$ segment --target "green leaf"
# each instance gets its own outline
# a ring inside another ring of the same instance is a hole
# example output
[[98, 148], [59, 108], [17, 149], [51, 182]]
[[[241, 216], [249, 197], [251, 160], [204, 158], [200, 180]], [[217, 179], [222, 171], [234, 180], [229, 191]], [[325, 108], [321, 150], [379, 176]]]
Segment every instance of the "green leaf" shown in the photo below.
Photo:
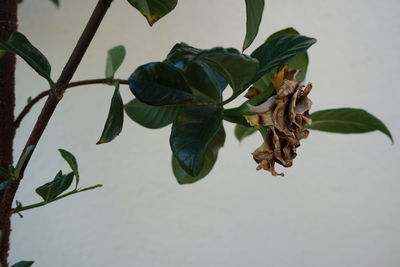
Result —
[[377, 118], [371, 114], [366, 111], [361, 109], [347, 108], [340, 108], [336, 109], [331, 109], [318, 111], [311, 114], [312, 124], [307, 127], [311, 129], [329, 132], [349, 134], [350, 133], [362, 133], [369, 132], [377, 130], [380, 131], [389, 137], [393, 143], [393, 139], [391, 134], [387, 127]]
[[38, 194], [42, 197], [45, 202], [49, 202], [53, 201], [56, 197], [63, 193], [63, 192], [69, 188], [73, 181], [74, 175], [74, 173], [72, 172], [66, 175], [62, 174], [62, 171], [59, 171], [55, 177], [53, 181], [47, 183], [41, 186], [36, 189], [36, 193]]
[[132, 92], [140, 101], [150, 105], [158, 106], [167, 105], [171, 105], [191, 103], [193, 98], [191, 94], [191, 90], [185, 79], [184, 74], [180, 69], [166, 63], [158, 62], [152, 62], [138, 67], [129, 79], [129, 86]]
[[258, 32], [263, 13], [265, 2], [264, 4], [264, 0], [246, 0], [246, 34], [242, 49], [243, 51], [251, 45], [251, 44], [254, 40]]
[[146, 104], [142, 102], [137, 99], [133, 99], [128, 103], [124, 106], [126, 114], [134, 121], [147, 128], [156, 129], [161, 128], [173, 122], [178, 114], [182, 106], [176, 105], [155, 106], [151, 106]]
[[177, 0], [128, 0], [129, 3], [145, 16], [150, 26], [151, 26], [161, 18], [167, 14], [175, 8], [177, 4]]
[[72, 171], [73, 171], [76, 178], [76, 188], [78, 187], [79, 181], [79, 174], [77, 161], [74, 155], [66, 150], [62, 149], [58, 149], [61, 155], [69, 165], [70, 166]]
[[203, 178], [209, 174], [213, 167], [217, 159], [219, 150], [224, 145], [226, 136], [224, 129], [221, 124], [221, 127], [217, 133], [210, 142], [207, 147], [205, 151], [205, 156], [204, 163], [203, 167], [197, 176], [192, 176], [186, 173], [184, 169], [180, 165], [177, 159], [172, 155], [172, 166], [174, 174], [179, 184], [190, 184], [195, 182]]
[[238, 140], [240, 142], [246, 137], [251, 135], [257, 131], [254, 127], [246, 126], [245, 126], [241, 124], [237, 124], [235, 127], [234, 134], [235, 132], [235, 136]]
[[267, 40], [264, 44], [257, 48], [251, 55], [254, 58], [258, 59], [260, 63], [260, 67], [257, 73], [250, 84], [255, 82], [261, 78], [265, 74], [269, 72], [274, 68], [286, 63], [295, 56], [302, 53], [306, 52], [308, 48], [316, 42], [316, 39], [296, 34], [289, 34], [287, 35], [282, 35], [278, 37], [271, 39]]
[[14, 181], [15, 180], [10, 179], [5, 181], [1, 183], [0, 184], [0, 191], [4, 190], [6, 188], [11, 185]]
[[184, 71], [187, 81], [192, 88], [192, 91], [194, 95], [198, 92], [207, 96], [213, 101], [220, 102], [222, 99], [222, 93], [228, 84], [222, 76], [208, 65], [202, 60], [192, 60], [204, 50], [192, 47], [184, 43], [179, 43], [174, 46], [168, 55], [165, 61]]
[[51, 79], [50, 75], [51, 71], [51, 67], [46, 57], [35, 47], [34, 47], [24, 35], [18, 32], [13, 32], [7, 41], [0, 41], [0, 48], [14, 53], [18, 55], [23, 59], [40, 75], [49, 81], [50, 84], [55, 84]]
[[119, 83], [117, 83], [112, 99], [107, 119], [101, 136], [99, 140], [96, 144], [100, 144], [107, 143], [113, 140], [117, 136], [119, 135], [122, 130], [123, 125], [124, 113], [124, 109], [123, 102], [121, 96], [119, 92]]
[[185, 43], [182, 42], [180, 43], [175, 44], [167, 56], [167, 57], [165, 61], [169, 63], [182, 70], [184, 70], [190, 61], [191, 61], [203, 50], [201, 49], [195, 48]]
[[188, 65], [185, 70], [185, 76], [188, 82], [192, 89], [193, 95], [197, 96], [196, 92], [201, 92], [201, 94], [204, 94], [214, 102], [218, 103], [222, 101], [222, 94], [223, 90], [226, 86], [227, 83], [221, 87], [220, 79], [220, 75], [212, 69], [205, 63], [201, 61], [197, 61], [199, 62], [194, 62]]
[[21, 261], [17, 263], [16, 263], [10, 267], [29, 267], [33, 265], [34, 261]]
[[106, 78], [113, 78], [116, 72], [121, 65], [124, 59], [126, 54], [126, 50], [124, 46], [120, 45], [108, 50], [107, 56], [107, 60], [105, 74]]
[[203, 168], [204, 164], [205, 151], [207, 146], [221, 127], [222, 121], [222, 113], [221, 109], [209, 106], [195, 106], [191, 107], [188, 107], [181, 111], [173, 125], [170, 138], [170, 145], [175, 158], [177, 159], [181, 167], [191, 176], [198, 176]]
[[59, 0], [49, 0], [57, 6], [55, 7], [59, 7], [60, 5], [60, 4]]
[[270, 35], [266, 40], [266, 42], [281, 36], [288, 35], [292, 34], [299, 35], [299, 32], [295, 29], [291, 27], [289, 27], [278, 31]]
[[198, 54], [196, 58], [192, 61], [203, 60], [208, 64], [215, 70], [221, 74], [230, 85], [234, 91], [234, 95], [241, 94], [237, 92], [243, 92], [247, 87], [247, 85], [257, 72], [259, 64], [257, 60], [251, 57], [247, 56], [232, 48], [225, 49], [225, 48], [218, 47], [209, 50], [205, 50]]

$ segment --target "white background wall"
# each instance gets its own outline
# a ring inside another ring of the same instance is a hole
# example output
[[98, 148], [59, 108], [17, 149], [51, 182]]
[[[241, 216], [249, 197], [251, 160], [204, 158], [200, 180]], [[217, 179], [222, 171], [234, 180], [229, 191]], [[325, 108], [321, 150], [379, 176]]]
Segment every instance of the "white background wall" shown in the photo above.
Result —
[[[33, 189], [52, 179], [59, 169], [69, 169], [56, 150], [63, 147], [77, 155], [84, 187], [102, 182], [104, 188], [73, 196], [40, 209], [24, 212], [24, 218], [13, 217], [11, 261], [36, 260], [35, 266], [183, 266], [187, 267], [220, 266], [385, 266], [400, 266], [399, 149], [399, 92], [400, 2], [396, 0], [370, 1], [361, 0], [313, 1], [268, 0], [258, 38], [248, 53], [264, 41], [270, 33], [292, 25], [305, 35], [316, 37], [319, 42], [310, 49], [310, 65], [307, 79], [315, 84], [311, 97], [314, 103], [313, 110], [340, 107], [357, 107], [366, 109], [383, 120], [391, 130], [397, 143], [393, 147], [388, 138], [379, 133], [356, 135], [342, 135], [312, 132], [308, 140], [303, 141], [293, 167], [285, 170], [285, 178], [272, 177], [269, 173], [256, 171], [250, 153], [263, 141], [256, 135], [239, 144], [233, 136], [233, 125], [226, 123], [227, 141], [215, 168], [207, 178], [193, 185], [181, 186], [177, 184], [170, 168], [169, 126], [158, 131], [142, 128], [127, 118], [121, 135], [110, 144], [96, 146], [108, 111], [112, 88], [99, 85], [72, 89], [67, 92], [51, 121], [35, 153], [16, 198], [25, 205], [40, 201]], [[73, 80], [103, 77], [107, 49], [119, 44], [125, 45], [128, 52], [126, 60], [117, 77], [127, 78], [138, 65], [163, 59], [174, 43], [183, 41], [200, 48], [220, 46], [241, 48], [245, 32], [245, 8], [243, 0], [181, 0], [174, 11], [150, 28], [143, 17], [124, 0], [115, 0]], [[53, 77], [59, 74], [97, 1], [62, 0], [59, 11], [47, 0], [26, 0], [19, 10], [20, 28], [47, 56], [53, 67]], [[18, 61], [17, 111], [21, 110], [27, 98], [47, 88], [46, 81], [37, 76], [25, 63]], [[15, 155], [19, 154], [42, 105], [36, 105], [17, 133]], [[125, 86], [122, 90], [126, 103], [133, 97]]]

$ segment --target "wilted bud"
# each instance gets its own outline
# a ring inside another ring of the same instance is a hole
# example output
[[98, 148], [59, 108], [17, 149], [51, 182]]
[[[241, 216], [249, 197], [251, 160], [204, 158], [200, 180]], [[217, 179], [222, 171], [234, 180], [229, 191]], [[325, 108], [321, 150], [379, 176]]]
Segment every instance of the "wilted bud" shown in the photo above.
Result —
[[296, 80], [296, 76], [300, 70], [289, 70], [288, 65], [284, 64], [278, 69], [277, 73], [272, 76], [271, 82], [277, 93], [264, 102], [256, 106], [249, 105], [249, 111], [257, 113], [253, 115], [246, 115], [245, 118], [250, 125], [258, 128], [262, 125], [268, 127], [268, 132], [262, 145], [254, 151], [253, 158], [258, 164], [257, 170], [263, 169], [271, 172], [274, 176], [279, 175], [283, 176], [283, 174], [277, 173], [274, 168], [276, 163], [280, 164], [285, 167], [290, 167], [293, 163], [293, 159], [297, 156], [296, 149], [300, 144], [301, 139], [307, 138], [309, 131], [305, 129], [306, 125], [311, 123], [309, 112], [312, 103], [308, 96], [312, 88], [310, 82], [307, 86], [301, 85], [301, 81]]

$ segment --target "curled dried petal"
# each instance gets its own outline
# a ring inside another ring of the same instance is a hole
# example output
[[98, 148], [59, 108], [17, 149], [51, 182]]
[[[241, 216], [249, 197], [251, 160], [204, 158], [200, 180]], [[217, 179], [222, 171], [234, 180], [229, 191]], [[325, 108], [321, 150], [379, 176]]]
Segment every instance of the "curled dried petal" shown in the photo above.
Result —
[[256, 106], [250, 105], [252, 104], [247, 104], [249, 111], [257, 113], [263, 113], [271, 109], [275, 105], [275, 101], [276, 97], [274, 96], [272, 96], [269, 98], [264, 102]]
[[261, 90], [255, 87], [250, 87], [244, 96], [245, 97], [249, 99], [250, 99], [257, 95], [261, 93]]

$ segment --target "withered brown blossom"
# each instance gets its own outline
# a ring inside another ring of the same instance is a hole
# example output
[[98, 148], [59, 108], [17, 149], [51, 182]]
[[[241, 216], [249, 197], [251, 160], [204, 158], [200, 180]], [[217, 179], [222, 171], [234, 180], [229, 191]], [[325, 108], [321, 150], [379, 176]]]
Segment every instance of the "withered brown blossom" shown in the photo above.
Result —
[[[283, 176], [284, 174], [275, 172], [275, 162], [287, 168], [293, 165], [293, 160], [296, 156], [296, 148], [300, 146], [300, 140], [307, 138], [309, 131], [304, 127], [311, 122], [309, 112], [312, 103], [308, 96], [312, 88], [312, 84], [302, 85], [300, 81], [295, 79], [300, 70], [289, 70], [287, 63], [278, 69], [277, 73], [272, 76], [271, 83], [276, 93], [265, 101], [256, 106], [248, 105], [250, 111], [256, 113], [253, 115], [244, 115], [244, 117], [251, 126], [258, 128], [262, 125], [268, 128], [268, 132], [262, 145], [252, 153], [254, 160], [258, 163], [257, 170], [263, 169], [271, 172], [274, 176], [278, 175]], [[245, 96], [251, 98], [255, 96], [261, 92], [258, 88], [251, 87]]]

